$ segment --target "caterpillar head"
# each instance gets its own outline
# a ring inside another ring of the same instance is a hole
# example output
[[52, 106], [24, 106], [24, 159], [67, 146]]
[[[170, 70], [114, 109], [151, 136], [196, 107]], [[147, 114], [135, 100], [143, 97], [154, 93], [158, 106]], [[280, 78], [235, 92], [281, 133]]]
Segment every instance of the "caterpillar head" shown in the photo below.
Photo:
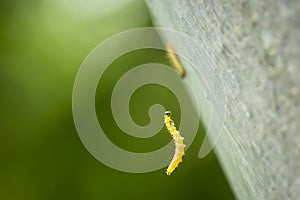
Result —
[[166, 111], [165, 114], [165, 116], [170, 116], [171, 114], [171, 112], [170, 111]]

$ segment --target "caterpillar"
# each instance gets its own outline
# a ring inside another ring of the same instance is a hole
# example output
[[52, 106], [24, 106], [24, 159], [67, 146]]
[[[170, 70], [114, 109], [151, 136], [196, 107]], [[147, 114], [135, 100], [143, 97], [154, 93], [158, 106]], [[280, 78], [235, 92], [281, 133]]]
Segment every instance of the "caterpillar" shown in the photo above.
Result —
[[174, 49], [170, 42], [169, 41], [166, 45], [167, 51], [167, 55], [169, 59], [174, 67], [178, 72], [181, 76], [183, 78], [185, 77], [186, 73], [186, 71], [182, 65], [178, 57], [174, 52]]
[[185, 154], [184, 152], [185, 144], [183, 143], [184, 137], [181, 136], [179, 132], [174, 125], [174, 123], [172, 119], [171, 118], [171, 113], [170, 111], [166, 111], [164, 115], [164, 116], [165, 125], [166, 127], [173, 139], [175, 144], [175, 152], [171, 162], [168, 167], [166, 173], [167, 175], [171, 175], [171, 174], [178, 166], [181, 161], [182, 163], [182, 158]]

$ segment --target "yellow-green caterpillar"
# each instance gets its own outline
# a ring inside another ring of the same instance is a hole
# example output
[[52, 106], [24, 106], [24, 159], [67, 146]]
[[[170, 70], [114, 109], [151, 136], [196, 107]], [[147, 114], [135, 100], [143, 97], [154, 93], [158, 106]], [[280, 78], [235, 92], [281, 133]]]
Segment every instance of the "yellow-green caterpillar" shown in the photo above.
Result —
[[173, 47], [169, 41], [166, 45], [167, 51], [167, 55], [169, 58], [173, 66], [178, 72], [181, 76], [183, 78], [185, 77], [186, 73], [186, 71], [182, 65], [178, 57], [175, 53]]
[[174, 123], [172, 119], [171, 118], [171, 113], [170, 111], [166, 111], [164, 116], [165, 118], [165, 125], [172, 137], [174, 141], [175, 145], [175, 152], [171, 162], [168, 167], [166, 173], [168, 175], [169, 175], [174, 171], [177, 166], [178, 168], [179, 163], [182, 162], [182, 157], [185, 155], [184, 150], [184, 149], [186, 145], [183, 143], [184, 137], [181, 136], [179, 132], [174, 125]]

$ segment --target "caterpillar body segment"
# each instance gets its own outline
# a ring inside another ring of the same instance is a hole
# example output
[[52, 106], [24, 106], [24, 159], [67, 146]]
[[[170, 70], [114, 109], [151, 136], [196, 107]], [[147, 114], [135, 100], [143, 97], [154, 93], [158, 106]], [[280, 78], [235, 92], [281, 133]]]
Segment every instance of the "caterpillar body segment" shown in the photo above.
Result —
[[181, 136], [179, 131], [176, 128], [172, 119], [171, 118], [171, 113], [170, 111], [166, 111], [165, 114], [165, 125], [167, 129], [172, 137], [175, 145], [175, 152], [171, 162], [168, 167], [166, 173], [167, 175], [171, 175], [171, 174], [178, 166], [181, 161], [182, 163], [182, 158], [185, 154], [184, 151], [184, 149], [186, 145], [183, 143], [184, 137]]

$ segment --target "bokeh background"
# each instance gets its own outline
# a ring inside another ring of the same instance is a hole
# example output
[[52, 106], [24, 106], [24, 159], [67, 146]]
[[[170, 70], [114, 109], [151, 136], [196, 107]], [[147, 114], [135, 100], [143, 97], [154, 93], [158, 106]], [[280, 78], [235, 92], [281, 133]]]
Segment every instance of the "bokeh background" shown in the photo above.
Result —
[[[234, 198], [223, 173], [213, 153], [201, 160], [197, 156], [205, 132], [199, 123], [198, 136], [187, 152], [184, 161], [172, 176], [167, 176], [164, 169], [144, 174], [133, 174], [117, 171], [102, 164], [87, 151], [81, 142], [74, 126], [72, 115], [72, 89], [77, 71], [88, 53], [98, 44], [112, 35], [132, 28], [152, 26], [150, 17], [143, 1], [139, 0], [54, 0], [50, 1], [42, 0], [1, 0], [0, 5], [0, 92], [1, 131], [0, 150], [0, 199], [86, 199], [230, 199]], [[126, 71], [139, 64], [154, 62], [170, 65], [163, 51], [149, 50], [135, 51], [118, 58], [108, 69], [99, 83], [96, 98], [96, 108], [99, 118], [99, 122], [106, 132], [108, 137], [117, 145], [125, 149], [136, 152], [147, 152], [159, 148], [172, 140], [164, 129], [151, 139], [137, 139], [124, 134], [117, 126], [113, 119], [110, 107], [110, 97], [114, 84]], [[171, 109], [174, 114], [174, 121], [180, 121], [180, 108], [175, 96], [165, 88], [155, 85], [145, 85], [137, 90], [132, 97], [129, 107], [133, 118], [137, 124], [146, 125], [149, 121], [147, 113], [150, 106], [155, 103], [159, 103]]]

